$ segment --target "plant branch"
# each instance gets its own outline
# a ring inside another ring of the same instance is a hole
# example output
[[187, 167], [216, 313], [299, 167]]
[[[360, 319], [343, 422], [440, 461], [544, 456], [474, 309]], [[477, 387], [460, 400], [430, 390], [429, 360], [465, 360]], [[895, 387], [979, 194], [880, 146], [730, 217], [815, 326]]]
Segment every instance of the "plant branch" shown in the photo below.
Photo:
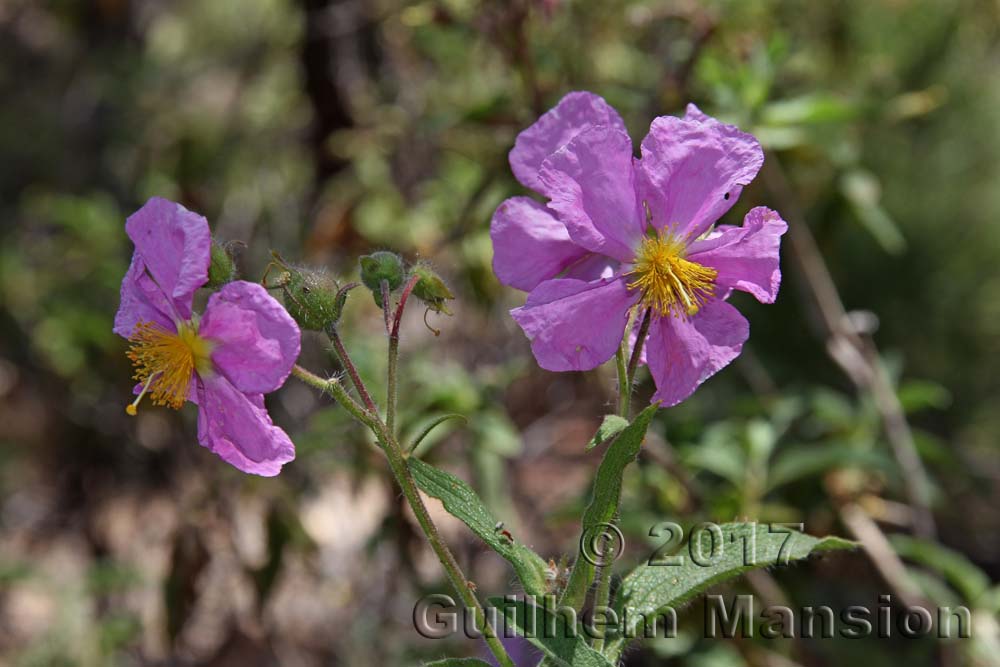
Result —
[[387, 375], [387, 395], [386, 426], [389, 433], [394, 435], [395, 419], [397, 399], [397, 375], [399, 344], [399, 333], [401, 320], [408, 298], [419, 279], [418, 275], [412, 275], [401, 292], [399, 302], [395, 312], [389, 337]]
[[911, 430], [876, 345], [869, 337], [865, 337], [852, 325], [828, 268], [807, 225], [796, 197], [776, 156], [771, 154], [765, 162], [761, 172], [765, 182], [789, 222], [788, 239], [792, 256], [803, 279], [806, 295], [815, 306], [816, 323], [826, 341], [828, 353], [860, 390], [869, 392], [873, 398], [893, 454], [902, 469], [908, 499], [914, 510], [914, 529], [920, 536], [931, 537], [937, 532], [930, 508], [930, 480], [917, 451]]
[[491, 625], [487, 623], [485, 612], [450, 549], [443, 540], [423, 502], [406, 462], [407, 455], [403, 453], [401, 446], [378, 416], [365, 410], [336, 379], [326, 380], [295, 364], [292, 370], [292, 375], [307, 384], [328, 393], [355, 417], [375, 434], [386, 457], [394, 477], [407, 500], [424, 534], [445, 570], [450, 581], [467, 608], [472, 609], [479, 627], [483, 628], [484, 639], [500, 665], [504, 667], [515, 667]]
[[337, 355], [352, 381], [362, 400], [367, 409], [372, 413], [378, 415], [378, 410], [349, 355], [343, 343], [335, 326], [331, 325], [327, 327], [326, 332], [332, 343]]

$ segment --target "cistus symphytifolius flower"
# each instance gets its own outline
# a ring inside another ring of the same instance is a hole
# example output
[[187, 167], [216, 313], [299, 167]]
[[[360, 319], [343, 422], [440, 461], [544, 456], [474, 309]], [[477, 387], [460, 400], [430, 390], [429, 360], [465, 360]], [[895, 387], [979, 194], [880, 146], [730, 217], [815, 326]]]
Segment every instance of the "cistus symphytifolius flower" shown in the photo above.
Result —
[[134, 364], [138, 398], [125, 409], [133, 416], [144, 395], [154, 403], [178, 409], [188, 400], [198, 405], [198, 442], [241, 471], [266, 476], [276, 475], [295, 455], [294, 446], [285, 432], [271, 422], [262, 396], [282, 386], [300, 353], [300, 329], [286, 311], [261, 285], [243, 281], [230, 282], [211, 295], [200, 318], [192, 309], [195, 292], [207, 283], [211, 254], [211, 238], [207, 219], [171, 201], [154, 197], [126, 220], [126, 232], [136, 246], [130, 267], [122, 282], [120, 306], [115, 318], [114, 332], [130, 340], [128, 356]]
[[651, 322], [643, 353], [657, 388], [652, 399], [670, 407], [684, 400], [703, 382], [738, 356], [749, 334], [749, 323], [727, 300], [733, 289], [747, 291], [764, 304], [775, 301], [780, 283], [779, 244], [787, 225], [776, 212], [764, 207], [751, 209], [741, 226], [713, 225], [729, 210], [763, 165], [763, 151], [755, 138], [688, 105], [685, 117], [658, 116], [652, 123], [637, 159], [622, 119], [601, 97], [585, 92], [572, 92], [520, 134], [508, 158], [517, 181], [547, 198], [547, 205], [528, 197], [514, 197], [501, 203], [491, 222], [495, 273], [503, 284], [529, 292], [525, 305], [510, 312], [530, 340], [533, 354], [542, 368], [554, 371], [589, 370], [614, 356], [630, 322], [650, 312]]

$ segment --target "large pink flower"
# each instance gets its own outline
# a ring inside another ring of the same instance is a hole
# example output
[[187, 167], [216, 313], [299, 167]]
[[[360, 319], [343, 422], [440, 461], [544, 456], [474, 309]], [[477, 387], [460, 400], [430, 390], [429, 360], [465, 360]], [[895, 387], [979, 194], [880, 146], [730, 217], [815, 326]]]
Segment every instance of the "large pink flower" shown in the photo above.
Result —
[[153, 198], [126, 220], [126, 230], [136, 249], [121, 288], [121, 303], [115, 319], [114, 332], [131, 341], [129, 356], [135, 366], [139, 397], [126, 411], [134, 415], [140, 399], [148, 393], [154, 403], [178, 409], [188, 400], [199, 406], [198, 435], [199, 442], [241, 471], [266, 476], [277, 475], [284, 463], [295, 458], [294, 445], [283, 430], [273, 425], [264, 405], [263, 394], [279, 389], [289, 375], [300, 351], [300, 329], [283, 307], [258, 284], [241, 281], [231, 282], [210, 297], [204, 313], [200, 318], [191, 310], [195, 291], [207, 282], [211, 247], [210, 229], [205, 218], [165, 199]]
[[754, 137], [706, 115], [690, 104], [684, 118], [656, 117], [641, 145], [641, 158], [634, 158], [632, 142], [619, 115], [600, 96], [574, 91], [519, 135], [509, 161], [518, 181], [549, 199], [546, 206], [526, 196], [507, 199], [495, 212], [491, 226], [495, 272], [502, 283], [530, 293], [524, 306], [510, 311], [529, 339], [537, 362], [548, 371], [590, 370], [614, 356], [634, 311], [652, 316], [644, 355], [658, 389], [652, 399], [670, 407], [686, 399], [702, 382], [736, 358], [749, 334], [748, 321], [726, 301], [733, 289], [744, 290], [766, 304], [775, 301], [780, 283], [779, 244], [787, 225], [776, 212], [762, 206], [751, 210], [740, 227], [713, 224], [735, 203], [745, 185], [753, 181], [763, 162], [763, 151]]

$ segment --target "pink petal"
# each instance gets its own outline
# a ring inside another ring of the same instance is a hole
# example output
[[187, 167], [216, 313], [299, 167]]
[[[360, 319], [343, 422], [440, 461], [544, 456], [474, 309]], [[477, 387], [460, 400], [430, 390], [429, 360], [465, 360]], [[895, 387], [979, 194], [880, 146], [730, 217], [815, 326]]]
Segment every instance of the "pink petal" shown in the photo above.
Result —
[[555, 277], [568, 267], [591, 253], [571, 241], [564, 225], [560, 222], [541, 204], [527, 197], [514, 197], [503, 202], [496, 211], [491, 222], [490, 235], [494, 246], [493, 269], [498, 278], [503, 284], [525, 291], [530, 291], [541, 282]]
[[555, 211], [576, 243], [596, 253], [624, 261], [633, 260], [633, 249], [641, 239], [645, 226], [641, 205], [637, 199], [631, 140], [625, 132], [605, 126], [595, 126], [580, 133], [574, 139], [547, 158], [541, 168], [542, 193], [550, 198], [549, 207]]
[[588, 92], [570, 92], [556, 106], [544, 114], [532, 125], [519, 134], [509, 156], [510, 165], [515, 176], [523, 186], [541, 192], [541, 183], [538, 176], [539, 169], [546, 158], [567, 143], [583, 130], [595, 125], [611, 126], [625, 132], [625, 126], [617, 112], [600, 97]]
[[529, 296], [525, 306], [511, 310], [511, 314], [531, 341], [532, 350], [540, 366], [549, 371], [590, 370], [612, 357], [623, 337], [630, 307], [639, 299], [639, 295], [629, 291], [624, 280], [618, 277], [591, 282], [569, 279], [555, 279], [541, 283]]
[[676, 317], [660, 317], [653, 321], [646, 347], [649, 368], [657, 388], [652, 400], [661, 401], [664, 407], [676, 405], [690, 396], [700, 384], [727, 365], [740, 354], [743, 344], [749, 336], [749, 323], [732, 305], [720, 300], [713, 300], [707, 304], [690, 320]]
[[569, 267], [561, 277], [572, 278], [589, 282], [604, 278], [612, 278], [621, 266], [620, 262], [604, 256], [591, 253]]
[[711, 237], [691, 244], [688, 249], [688, 259], [718, 270], [717, 284], [722, 287], [747, 291], [763, 303], [773, 303], [777, 296], [781, 280], [779, 261], [780, 238], [787, 230], [787, 225], [777, 212], [765, 207], [756, 207], [747, 214], [742, 227], [720, 226], [717, 233]]
[[185, 320], [190, 319], [192, 299], [196, 290], [206, 282], [210, 256], [211, 239], [207, 219], [186, 209], [179, 204], [155, 196], [127, 219], [126, 230], [135, 245], [135, 252], [141, 259], [152, 278], [169, 301], [177, 317]]
[[119, 308], [115, 316], [113, 332], [126, 338], [131, 336], [137, 324], [141, 322], [154, 322], [169, 330], [176, 329], [174, 308], [170, 302], [150, 276], [140, 255], [135, 252], [128, 270], [121, 284]]
[[254, 394], [271, 392], [282, 385], [299, 355], [301, 334], [298, 326], [284, 308], [261, 285], [244, 281], [233, 281], [211, 296], [200, 324], [199, 335], [215, 343], [211, 355], [213, 364], [241, 392]]
[[745, 185], [752, 181], [763, 163], [763, 151], [755, 138], [733, 126], [724, 124], [702, 113], [690, 104], [685, 119], [668, 116], [655, 118], [641, 148], [642, 156], [637, 168], [638, 187], [641, 199], [646, 201], [650, 209], [653, 223], [658, 229], [669, 227], [677, 234], [693, 239], [701, 235], [734, 205]]
[[264, 476], [273, 476], [278, 474], [284, 464], [295, 458], [294, 445], [284, 431], [273, 424], [264, 406], [263, 397], [258, 394], [242, 394], [224, 376], [218, 375], [200, 378], [198, 397], [199, 412], [198, 423], [198, 439], [201, 444], [241, 471]]

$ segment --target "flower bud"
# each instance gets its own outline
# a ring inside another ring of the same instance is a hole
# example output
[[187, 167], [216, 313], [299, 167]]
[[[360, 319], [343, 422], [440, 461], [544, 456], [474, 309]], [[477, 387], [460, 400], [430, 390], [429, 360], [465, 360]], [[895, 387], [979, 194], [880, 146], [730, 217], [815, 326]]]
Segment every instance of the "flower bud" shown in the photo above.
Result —
[[418, 280], [411, 293], [425, 303], [431, 310], [448, 315], [452, 314], [445, 301], [456, 298], [441, 278], [427, 265], [423, 263], [418, 263], [411, 269], [412, 275], [418, 276]]
[[323, 271], [287, 267], [287, 273], [283, 275], [284, 300], [287, 311], [303, 329], [321, 331], [335, 324], [339, 321], [346, 299], [348, 288], [341, 289], [335, 280]]
[[383, 279], [387, 284], [390, 292], [399, 288], [405, 279], [406, 273], [401, 258], [392, 252], [384, 251], [377, 251], [369, 255], [363, 256], [359, 259], [361, 270], [361, 281], [373, 293], [376, 303], [381, 306], [381, 286]]
[[213, 239], [211, 245], [207, 287], [218, 288], [236, 279], [236, 265], [232, 254], [233, 242], [222, 244]]

